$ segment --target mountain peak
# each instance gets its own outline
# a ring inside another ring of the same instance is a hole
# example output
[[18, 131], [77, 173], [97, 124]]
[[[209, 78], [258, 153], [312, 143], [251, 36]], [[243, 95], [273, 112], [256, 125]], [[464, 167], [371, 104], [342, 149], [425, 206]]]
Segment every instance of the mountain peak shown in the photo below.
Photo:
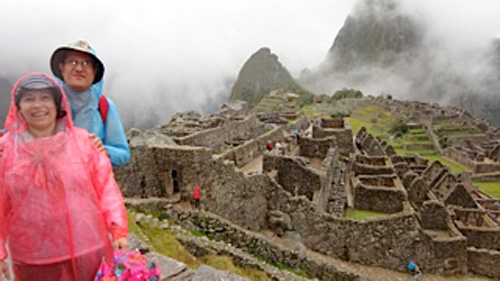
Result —
[[300, 94], [305, 92], [295, 81], [288, 71], [279, 61], [277, 55], [272, 53], [270, 48], [264, 47], [253, 53], [245, 63], [240, 72], [232, 90], [230, 101], [241, 100], [248, 102], [250, 108], [254, 106], [265, 96], [274, 90], [281, 89], [291, 91]]

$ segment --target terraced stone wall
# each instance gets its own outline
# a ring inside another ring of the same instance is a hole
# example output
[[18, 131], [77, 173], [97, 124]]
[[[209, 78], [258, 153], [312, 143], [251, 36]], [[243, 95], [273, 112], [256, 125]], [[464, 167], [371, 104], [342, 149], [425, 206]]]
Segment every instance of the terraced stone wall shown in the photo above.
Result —
[[326, 127], [313, 126], [313, 138], [318, 139], [334, 136], [340, 153], [344, 154], [348, 154], [354, 151], [353, 139], [353, 135], [351, 126], [346, 118], [342, 119], [322, 119], [322, 124]]
[[336, 146], [336, 138], [331, 136], [326, 138], [318, 139], [311, 138], [305, 137], [299, 137], [297, 141], [298, 145], [300, 146], [299, 155], [312, 158], [325, 158], [329, 149], [332, 147]]
[[467, 254], [468, 266], [469, 270], [477, 274], [485, 275], [492, 278], [500, 279], [500, 266], [498, 266], [500, 263], [500, 251], [496, 251], [485, 249], [478, 249], [470, 246], [467, 250]]
[[321, 188], [322, 182], [324, 175], [319, 172], [308, 167], [305, 162], [301, 161], [301, 158], [282, 156], [270, 154], [265, 154], [263, 161], [263, 170], [267, 172], [273, 170], [277, 170], [277, 180], [280, 185], [291, 194], [302, 195], [306, 196], [309, 200], [313, 200], [314, 193]]
[[393, 213], [402, 211], [404, 206], [404, 201], [407, 201], [407, 196], [398, 178], [394, 175], [392, 176], [380, 176], [374, 177], [360, 176], [352, 179], [354, 188], [353, 197], [354, 198], [353, 202], [356, 209], [367, 210], [377, 212], [382, 212]]
[[255, 158], [265, 152], [268, 141], [275, 143], [277, 139], [283, 141], [284, 137], [283, 129], [281, 127], [277, 127], [272, 130], [261, 135], [254, 139], [248, 141], [241, 145], [226, 151], [222, 154], [221, 158], [233, 161], [238, 167], [242, 167], [247, 164]]
[[233, 121], [228, 119], [224, 125], [220, 127], [204, 130], [185, 137], [173, 138], [178, 144], [183, 145], [195, 146], [211, 148], [217, 153], [221, 152], [228, 145], [225, 143], [232, 141], [233, 139], [241, 136], [248, 132], [257, 132], [263, 131], [263, 126], [259, 121], [256, 116], [252, 115], [241, 121], [237, 120]]

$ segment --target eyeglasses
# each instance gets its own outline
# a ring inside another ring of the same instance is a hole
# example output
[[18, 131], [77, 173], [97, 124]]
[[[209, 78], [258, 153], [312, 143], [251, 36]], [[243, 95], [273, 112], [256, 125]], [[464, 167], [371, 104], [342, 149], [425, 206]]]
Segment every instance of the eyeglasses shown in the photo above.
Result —
[[72, 58], [64, 60], [64, 63], [71, 66], [71, 67], [75, 67], [79, 64], [85, 69], [90, 69], [94, 67], [95, 65], [93, 61], [91, 60], [80, 60]]

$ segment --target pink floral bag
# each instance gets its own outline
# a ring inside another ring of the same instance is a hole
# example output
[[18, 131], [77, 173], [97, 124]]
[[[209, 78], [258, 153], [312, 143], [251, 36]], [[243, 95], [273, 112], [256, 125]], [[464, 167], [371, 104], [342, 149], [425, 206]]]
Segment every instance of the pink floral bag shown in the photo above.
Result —
[[161, 276], [161, 269], [154, 262], [150, 261], [138, 251], [122, 250], [118, 250], [114, 252], [113, 266], [111, 267], [103, 260], [97, 273], [93, 281], [159, 281]]

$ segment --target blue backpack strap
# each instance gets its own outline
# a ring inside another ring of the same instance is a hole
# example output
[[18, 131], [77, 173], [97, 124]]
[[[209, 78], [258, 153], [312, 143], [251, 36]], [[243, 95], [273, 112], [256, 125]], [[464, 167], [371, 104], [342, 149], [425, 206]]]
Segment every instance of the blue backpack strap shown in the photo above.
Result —
[[104, 124], [106, 124], [107, 116], [109, 108], [109, 103], [105, 95], [103, 94], [102, 94], [99, 99], [99, 101], [98, 108], [102, 119]]

